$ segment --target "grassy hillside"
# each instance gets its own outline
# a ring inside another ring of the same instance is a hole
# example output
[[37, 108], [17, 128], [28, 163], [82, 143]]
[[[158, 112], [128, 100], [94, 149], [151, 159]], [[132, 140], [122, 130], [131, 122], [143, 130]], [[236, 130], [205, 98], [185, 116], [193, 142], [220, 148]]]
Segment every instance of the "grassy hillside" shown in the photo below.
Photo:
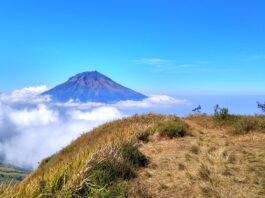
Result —
[[231, 116], [224, 117], [220, 116], [206, 116], [202, 115], [185, 117], [180, 119], [174, 116], [166, 116], [149, 114], [140, 116], [135, 116], [105, 124], [82, 136], [58, 153], [42, 161], [38, 169], [17, 185], [11, 185], [3, 184], [0, 189], [0, 197], [107, 197], [265, 197], [265, 117], [259, 116], [253, 117]]

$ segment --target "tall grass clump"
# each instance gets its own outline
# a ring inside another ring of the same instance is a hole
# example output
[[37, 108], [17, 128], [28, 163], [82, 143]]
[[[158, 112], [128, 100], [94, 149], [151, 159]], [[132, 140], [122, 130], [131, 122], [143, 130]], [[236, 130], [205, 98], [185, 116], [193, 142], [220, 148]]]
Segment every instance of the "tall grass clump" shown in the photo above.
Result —
[[139, 151], [137, 147], [130, 143], [125, 143], [120, 145], [119, 149], [110, 155], [93, 159], [89, 164], [89, 169], [87, 178], [89, 178], [90, 185], [86, 186], [83, 186], [81, 193], [81, 197], [85, 195], [91, 197], [114, 197], [121, 196], [126, 194], [126, 181], [130, 180], [136, 176], [135, 169], [146, 166], [148, 162], [147, 158]]
[[131, 144], [123, 144], [121, 147], [120, 152], [122, 157], [129, 165], [130, 166], [134, 168], [137, 168], [146, 166], [148, 162], [148, 160], [145, 155], [144, 155], [139, 151], [137, 147], [136, 147]]
[[94, 184], [101, 186], [111, 185], [111, 184], [119, 179], [124, 180], [128, 180], [136, 176], [133, 170], [126, 162], [117, 160], [118, 159], [97, 159], [92, 161], [90, 165], [89, 176]]
[[152, 126], [149, 126], [148, 128], [137, 133], [136, 136], [137, 140], [141, 141], [145, 143], [149, 141], [150, 136], [154, 134], [156, 131], [156, 127]]
[[188, 125], [179, 119], [175, 119], [177, 120], [170, 121], [166, 121], [160, 124], [160, 127], [159, 125], [158, 129], [160, 136], [164, 137], [168, 137], [172, 139], [172, 138], [179, 137], [183, 137], [187, 135], [188, 131]]
[[232, 131], [233, 134], [245, 134], [250, 133], [255, 131], [260, 132], [265, 132], [265, 117], [263, 116], [242, 116], [240, 120], [239, 121], [235, 123], [234, 129]]

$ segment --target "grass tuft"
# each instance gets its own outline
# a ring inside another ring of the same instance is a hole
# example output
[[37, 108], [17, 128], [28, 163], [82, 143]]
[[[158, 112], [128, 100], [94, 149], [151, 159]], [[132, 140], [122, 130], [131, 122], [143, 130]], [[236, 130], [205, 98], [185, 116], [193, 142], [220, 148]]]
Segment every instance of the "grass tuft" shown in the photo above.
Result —
[[210, 179], [210, 177], [211, 173], [209, 169], [205, 164], [201, 164], [198, 174], [201, 179], [207, 181], [211, 180]]
[[160, 136], [164, 137], [168, 137], [172, 139], [172, 138], [179, 137], [183, 137], [187, 135], [188, 131], [188, 125], [183, 122], [184, 121], [179, 120], [175, 120], [173, 121], [169, 121], [161, 123], [158, 129], [159, 131]]
[[200, 148], [196, 145], [192, 145], [190, 149], [191, 153], [198, 155], [200, 151]]
[[182, 163], [178, 163], [178, 169], [181, 170], [181, 171], [186, 169], [185, 165]]

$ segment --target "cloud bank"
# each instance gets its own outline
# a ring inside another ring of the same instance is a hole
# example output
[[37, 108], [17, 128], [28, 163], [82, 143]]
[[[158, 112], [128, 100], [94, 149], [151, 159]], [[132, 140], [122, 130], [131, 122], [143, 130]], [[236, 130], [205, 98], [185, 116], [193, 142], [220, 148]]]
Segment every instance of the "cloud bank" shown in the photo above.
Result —
[[39, 95], [49, 88], [46, 86], [24, 88], [8, 93], [0, 93], [0, 160], [6, 163], [27, 169], [32, 169], [37, 167], [38, 163], [44, 158], [49, 156], [58, 151], [80, 136], [83, 133], [88, 131], [97, 126], [106, 122], [121, 118], [136, 113], [148, 112], [160, 108], [171, 108], [172, 106], [187, 105], [188, 101], [184, 100], [180, 100], [164, 95], [153, 95], [142, 101], [121, 101], [115, 104], [93, 103], [81, 103], [70, 101], [63, 103], [53, 103], [50, 97]]

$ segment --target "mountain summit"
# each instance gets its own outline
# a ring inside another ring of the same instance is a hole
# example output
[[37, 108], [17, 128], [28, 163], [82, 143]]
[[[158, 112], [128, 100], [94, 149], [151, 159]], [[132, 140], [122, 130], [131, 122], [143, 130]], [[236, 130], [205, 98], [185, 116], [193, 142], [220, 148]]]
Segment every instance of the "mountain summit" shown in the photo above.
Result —
[[95, 102], [112, 103], [123, 100], [142, 100], [147, 97], [142, 94], [125, 87], [115, 82], [106, 76], [96, 71], [87, 72], [81, 73], [69, 78], [69, 80], [64, 83], [57, 86], [41, 94], [44, 95], [50, 95], [54, 101], [63, 102], [67, 101], [72, 100], [83, 102]]

